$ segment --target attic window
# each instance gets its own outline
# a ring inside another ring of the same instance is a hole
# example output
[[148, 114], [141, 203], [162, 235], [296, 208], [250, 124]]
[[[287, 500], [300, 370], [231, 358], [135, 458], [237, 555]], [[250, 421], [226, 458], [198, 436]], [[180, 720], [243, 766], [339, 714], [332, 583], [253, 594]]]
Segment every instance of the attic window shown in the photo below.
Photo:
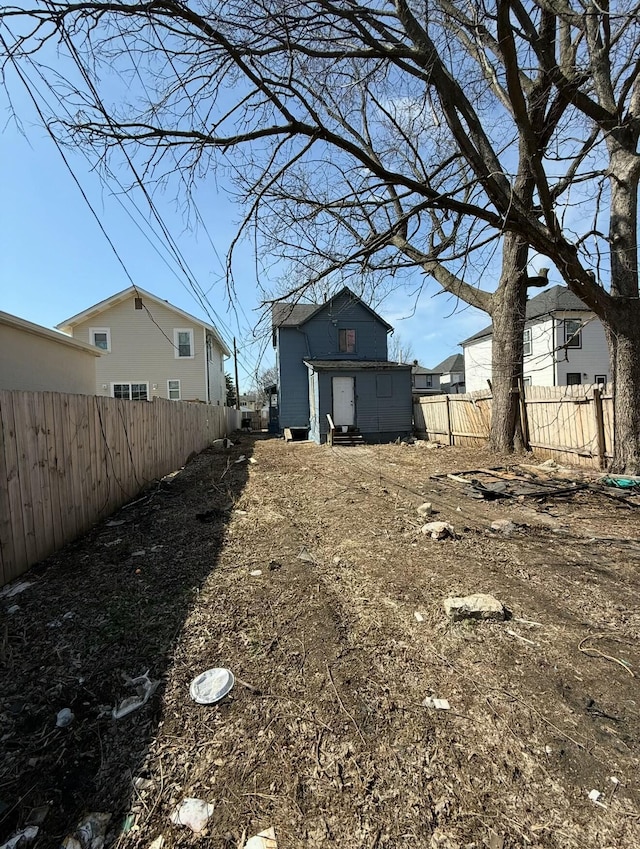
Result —
[[339, 329], [338, 334], [338, 349], [340, 353], [354, 353], [356, 349], [356, 333], [355, 329]]
[[143, 309], [143, 305], [142, 298], [140, 297], [136, 297], [134, 298], [135, 308], [137, 310], [141, 310]]
[[106, 351], [111, 351], [111, 345], [110, 328], [90, 328], [89, 333], [90, 344], [91, 344], [100, 349]]

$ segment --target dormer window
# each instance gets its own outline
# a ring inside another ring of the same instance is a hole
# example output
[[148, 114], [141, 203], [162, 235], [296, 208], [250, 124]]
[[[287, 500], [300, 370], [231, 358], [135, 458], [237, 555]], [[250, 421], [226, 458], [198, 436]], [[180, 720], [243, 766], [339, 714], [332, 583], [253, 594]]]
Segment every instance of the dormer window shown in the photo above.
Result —
[[338, 334], [338, 349], [340, 353], [355, 353], [356, 349], [356, 333], [355, 329], [339, 329]]

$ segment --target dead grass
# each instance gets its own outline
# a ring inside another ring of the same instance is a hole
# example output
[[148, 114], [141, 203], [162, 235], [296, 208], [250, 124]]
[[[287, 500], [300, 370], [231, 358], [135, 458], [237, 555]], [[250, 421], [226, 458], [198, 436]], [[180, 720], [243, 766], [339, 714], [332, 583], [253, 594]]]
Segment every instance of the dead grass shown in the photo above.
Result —
[[[489, 849], [630, 849], [640, 844], [637, 752], [640, 733], [638, 682], [640, 621], [637, 588], [639, 554], [636, 511], [590, 491], [545, 502], [473, 502], [452, 482], [430, 480], [430, 475], [500, 464], [500, 459], [470, 450], [388, 446], [334, 449], [307, 444], [243, 438], [230, 457], [253, 453], [256, 464], [227, 464], [227, 456], [206, 452], [151, 498], [121, 512], [125, 525], [101, 527], [34, 572], [35, 584], [14, 600], [21, 610], [8, 617], [0, 708], [6, 727], [0, 771], [1, 834], [11, 834], [37, 805], [51, 803], [37, 845], [55, 846], [87, 810], [109, 811], [117, 847], [146, 847], [161, 834], [166, 846], [242, 846], [243, 838], [273, 824], [281, 847]], [[505, 624], [449, 625], [441, 609], [444, 596], [489, 591], [504, 602], [515, 617]], [[229, 666], [240, 681], [226, 701], [209, 709], [193, 704], [187, 693], [193, 676], [211, 666]], [[147, 670], [163, 684], [145, 708], [116, 723], [99, 709], [127, 695], [122, 677]], [[206, 835], [195, 836], [168, 823], [169, 812], [185, 795], [203, 798], [217, 806]], [[416, 507], [427, 499], [460, 537], [439, 543], [422, 537]], [[510, 538], [488, 531], [491, 520], [508, 516], [522, 527]], [[70, 705], [77, 717], [69, 729], [55, 729], [56, 710]], [[421, 705], [426, 695], [449, 699], [451, 711], [431, 711]], [[118, 829], [127, 813], [135, 814], [134, 829], [119, 835]], [[587, 799], [594, 787], [604, 793], [602, 808]], [[195, 515], [215, 508], [222, 512], [203, 523]], [[133, 777], [148, 778], [146, 789], [134, 790]]]

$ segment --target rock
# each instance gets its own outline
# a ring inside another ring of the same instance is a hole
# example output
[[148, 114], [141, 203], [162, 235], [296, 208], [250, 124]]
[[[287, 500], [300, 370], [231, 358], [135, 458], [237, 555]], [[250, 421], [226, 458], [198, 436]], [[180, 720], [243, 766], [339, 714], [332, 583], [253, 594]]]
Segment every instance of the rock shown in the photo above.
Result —
[[455, 532], [453, 526], [448, 523], [439, 521], [437, 522], [431, 522], [424, 525], [421, 529], [421, 534], [430, 535], [432, 539], [438, 540], [450, 537], [455, 538]]
[[445, 599], [443, 603], [446, 614], [454, 621], [467, 619], [504, 621], [505, 617], [505, 611], [501, 602], [491, 595], [481, 593], [477, 593], [464, 597], [452, 597]]
[[64, 708], [58, 712], [56, 720], [56, 726], [60, 728], [66, 727], [72, 723], [75, 718], [73, 712], [68, 708]]
[[500, 519], [492, 522], [491, 525], [491, 530], [502, 534], [508, 536], [516, 530], [517, 526], [514, 522], [509, 519]]
[[181, 803], [173, 812], [170, 817], [170, 821], [174, 824], [188, 826], [195, 834], [203, 831], [214, 811], [214, 805], [197, 798], [185, 798]]
[[431, 503], [427, 502], [420, 505], [417, 509], [418, 515], [423, 516], [428, 516], [432, 515], [433, 509]]
[[244, 849], [277, 849], [277, 843], [274, 828], [271, 827], [254, 836], [249, 838], [244, 845]]

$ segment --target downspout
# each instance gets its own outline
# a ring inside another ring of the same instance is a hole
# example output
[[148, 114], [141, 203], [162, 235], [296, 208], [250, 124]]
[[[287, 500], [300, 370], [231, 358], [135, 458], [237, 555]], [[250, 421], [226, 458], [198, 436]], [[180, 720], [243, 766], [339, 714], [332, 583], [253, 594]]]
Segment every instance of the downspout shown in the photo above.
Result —
[[553, 385], [556, 386], [558, 385], [557, 365], [557, 352], [559, 340], [556, 337], [556, 328], [555, 315], [551, 313], [552, 331], [552, 346], [553, 368]]
[[211, 403], [210, 392], [209, 369], [209, 355], [207, 333], [206, 328], [203, 328], [204, 340], [204, 349], [205, 371], [205, 380], [206, 392], [205, 390], [206, 403]]

